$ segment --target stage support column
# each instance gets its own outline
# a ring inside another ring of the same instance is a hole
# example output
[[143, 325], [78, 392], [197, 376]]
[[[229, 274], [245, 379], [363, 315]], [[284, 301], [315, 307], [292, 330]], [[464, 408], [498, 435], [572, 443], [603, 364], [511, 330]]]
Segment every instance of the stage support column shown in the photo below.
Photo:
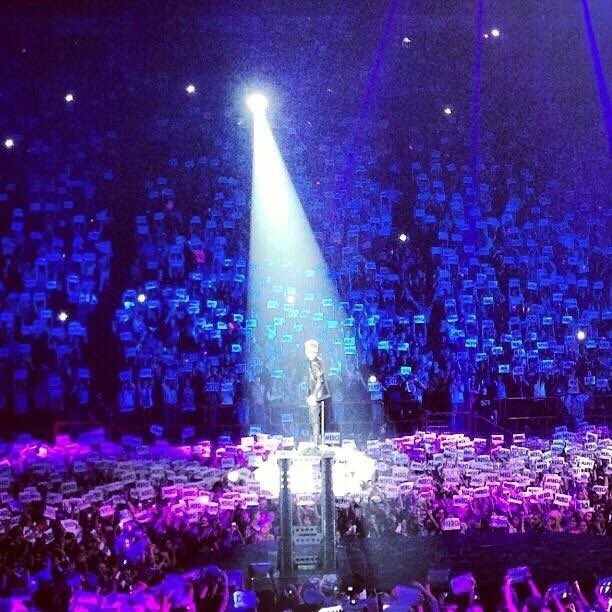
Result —
[[289, 579], [293, 574], [293, 555], [292, 546], [293, 510], [292, 497], [289, 480], [289, 473], [291, 464], [291, 460], [286, 457], [278, 458], [278, 463], [280, 470], [280, 483], [279, 502], [280, 524], [279, 553], [279, 568], [281, 580]]
[[333, 453], [324, 453], [321, 459], [321, 515], [322, 537], [322, 557], [323, 571], [330, 572], [335, 572], [336, 568], [336, 519], [335, 498], [333, 488], [333, 476], [332, 472], [334, 457]]

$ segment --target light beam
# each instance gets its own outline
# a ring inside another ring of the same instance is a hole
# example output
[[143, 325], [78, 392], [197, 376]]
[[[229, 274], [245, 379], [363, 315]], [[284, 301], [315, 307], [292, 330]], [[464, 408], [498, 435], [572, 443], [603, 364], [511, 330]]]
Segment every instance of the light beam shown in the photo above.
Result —
[[248, 378], [252, 380], [266, 371], [274, 378], [284, 381], [283, 388], [292, 390], [296, 397], [286, 397], [288, 403], [305, 402], [307, 392], [298, 388], [308, 368], [303, 346], [305, 339], [316, 338], [320, 343], [326, 370], [340, 371], [343, 354], [342, 323], [346, 316], [341, 306], [326, 264], [285, 164], [265, 112], [267, 100], [263, 94], [254, 93], [246, 100], [253, 113], [253, 146], [248, 311], [247, 330]]

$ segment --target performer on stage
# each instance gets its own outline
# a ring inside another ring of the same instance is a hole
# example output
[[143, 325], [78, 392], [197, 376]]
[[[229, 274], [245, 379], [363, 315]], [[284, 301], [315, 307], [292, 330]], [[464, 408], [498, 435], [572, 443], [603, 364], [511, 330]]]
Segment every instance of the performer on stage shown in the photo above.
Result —
[[325, 413], [330, 407], [331, 393], [324, 374], [323, 365], [319, 355], [319, 344], [316, 340], [312, 339], [305, 342], [305, 353], [310, 362], [309, 367], [309, 395], [307, 399], [313, 442], [319, 446], [322, 442], [322, 436], [324, 421], [330, 419]]

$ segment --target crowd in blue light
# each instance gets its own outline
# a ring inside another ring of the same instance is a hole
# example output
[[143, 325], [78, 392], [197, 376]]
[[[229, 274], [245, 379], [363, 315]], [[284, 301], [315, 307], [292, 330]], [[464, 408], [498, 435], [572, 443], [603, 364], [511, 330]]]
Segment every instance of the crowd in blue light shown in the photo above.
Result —
[[[395, 31], [383, 50], [388, 60], [376, 70], [355, 62], [341, 78], [364, 92], [362, 105], [326, 76], [325, 66], [334, 51], [328, 40], [302, 29], [299, 36], [317, 39], [317, 53], [295, 59], [303, 78], [282, 77], [269, 92], [271, 124], [348, 316], [339, 317], [333, 301], [312, 302], [308, 293], [295, 295], [281, 283], [269, 284], [270, 308], [279, 312], [267, 342], [255, 345], [252, 330], [257, 323], [247, 305], [250, 177], [251, 165], [250, 118], [242, 99], [238, 109], [217, 99], [215, 92], [223, 79], [209, 66], [210, 88], [194, 78], [195, 92], [186, 94], [184, 82], [157, 67], [140, 79], [142, 70], [103, 52], [104, 44], [92, 41], [86, 52], [99, 58], [100, 81], [87, 71], [76, 84], [74, 63], [55, 61], [67, 57], [62, 41], [44, 48], [56, 67], [48, 88], [27, 96], [14, 85], [9, 94], [32, 102], [18, 107], [3, 132], [15, 145], [3, 151], [2, 200], [2, 269], [0, 367], [0, 403], [6, 413], [84, 414], [105, 395], [110, 412], [134, 413], [149, 423], [233, 423], [269, 427], [272, 415], [306, 400], [304, 369], [296, 367], [303, 339], [336, 337], [340, 344], [325, 355], [336, 402], [336, 421], [360, 409], [369, 420], [382, 420], [379, 402], [390, 394], [420, 405], [455, 409], [504, 397], [557, 397], [576, 421], [583, 419], [584, 409], [609, 393], [609, 207], [604, 185], [605, 158], [582, 154], [587, 132], [566, 137], [571, 128], [552, 111], [540, 115], [543, 142], [534, 143], [530, 135], [539, 122], [529, 111], [528, 94], [512, 115], [493, 105], [509, 80], [528, 91], [519, 76], [530, 68], [526, 56], [506, 57], [513, 37], [487, 42], [486, 52], [508, 71], [504, 74], [485, 72], [481, 148], [474, 159], [460, 75], [465, 75], [465, 39], [438, 56], [434, 49], [446, 36], [432, 20], [430, 38]], [[283, 27], [276, 24], [258, 49], [259, 22], [246, 18], [240, 27], [226, 25], [227, 42], [265, 57], [283, 35]], [[99, 335], [107, 335], [110, 324], [119, 349], [100, 368]], [[10, 61], [16, 75], [39, 51], [33, 43]], [[369, 27], [359, 26], [360, 58], [375, 38]], [[339, 34], [348, 26], [343, 19], [323, 18], [324, 31]], [[287, 89], [304, 104], [296, 113]], [[397, 98], [411, 104], [407, 119]], [[347, 58], [356, 50], [349, 45], [338, 53]], [[554, 89], [554, 73], [540, 83]], [[396, 86], [406, 77], [405, 96]], [[306, 93], [317, 90], [316, 105]], [[106, 295], [112, 307], [99, 308]], [[287, 28], [301, 22], [288, 17]], [[156, 107], [156, 91], [165, 102]]]
[[[241, 403], [236, 417], [242, 424], [268, 425], [275, 397], [287, 404], [305, 403], [305, 370], [294, 368], [304, 340], [311, 337], [324, 339], [340, 330], [340, 349], [328, 357], [331, 381], [337, 398], [379, 400], [387, 386], [399, 387], [404, 398], [462, 409], [468, 398], [559, 397], [575, 419], [583, 420], [585, 404], [608, 392], [610, 302], [606, 275], [609, 244], [605, 224], [592, 224], [588, 215], [607, 220], [607, 212], [598, 197], [556, 179], [536, 176], [537, 168], [501, 162], [489, 154], [479, 165], [477, 175], [452, 151], [463, 130], [442, 116], [432, 127], [441, 138], [437, 147], [428, 146], [430, 139], [415, 131], [407, 155], [389, 160], [383, 144], [386, 124], [372, 123], [368, 141], [352, 152], [351, 184], [345, 184], [348, 143], [339, 132], [322, 136], [319, 146], [309, 146], [310, 130], [291, 124], [282, 126], [284, 154], [293, 161], [308, 153], [308, 165], [297, 161], [290, 170], [341, 298], [339, 306], [326, 299], [315, 302], [309, 292], [294, 296], [291, 287], [269, 280], [269, 307], [278, 316], [264, 346], [255, 344], [252, 331], [258, 323], [247, 311], [248, 233], [248, 187], [244, 179], [248, 153], [244, 130], [216, 140], [205, 156], [189, 155], [169, 158], [161, 176], [147, 183], [150, 214], [134, 219], [138, 254], [133, 266], [134, 286], [124, 293], [114, 326], [123, 346], [125, 369], [122, 373], [125, 411], [151, 407], [150, 399], [139, 405], [139, 391], [151, 381], [158, 390], [157, 401], [188, 412], [203, 404], [206, 416], [216, 422], [217, 410], [233, 410]], [[208, 208], [195, 215], [189, 193], [195, 183], [207, 185]], [[247, 360], [249, 350], [258, 354], [254, 362]], [[349, 316], [336, 316], [340, 305]], [[398, 240], [404, 230], [408, 240]]]

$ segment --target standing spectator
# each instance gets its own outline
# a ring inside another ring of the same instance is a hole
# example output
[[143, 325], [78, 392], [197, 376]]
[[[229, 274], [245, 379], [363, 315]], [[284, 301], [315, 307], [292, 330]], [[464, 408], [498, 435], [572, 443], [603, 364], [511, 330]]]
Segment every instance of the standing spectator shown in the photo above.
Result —
[[167, 434], [171, 436], [176, 434], [178, 403], [178, 380], [176, 372], [172, 371], [167, 371], [162, 384], [163, 400], [164, 420]]

